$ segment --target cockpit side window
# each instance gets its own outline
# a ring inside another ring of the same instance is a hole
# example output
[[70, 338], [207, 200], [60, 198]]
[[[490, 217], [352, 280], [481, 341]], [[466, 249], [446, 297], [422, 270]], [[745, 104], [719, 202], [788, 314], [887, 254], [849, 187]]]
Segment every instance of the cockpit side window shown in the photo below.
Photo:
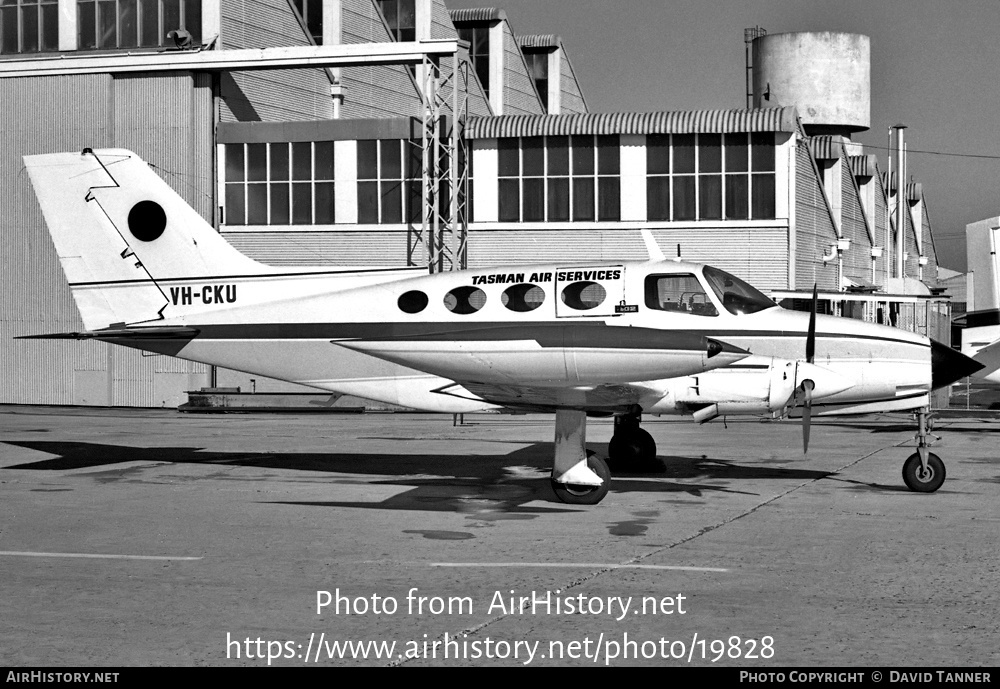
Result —
[[718, 311], [709, 298], [697, 277], [692, 274], [672, 274], [668, 275], [648, 275], [645, 281], [645, 302], [648, 309], [676, 312], [704, 316], [718, 316]]
[[706, 266], [704, 270], [704, 274], [710, 286], [719, 298], [726, 310], [735, 315], [741, 315], [754, 313], [777, 306], [775, 302], [752, 286], [738, 278], [714, 267]]

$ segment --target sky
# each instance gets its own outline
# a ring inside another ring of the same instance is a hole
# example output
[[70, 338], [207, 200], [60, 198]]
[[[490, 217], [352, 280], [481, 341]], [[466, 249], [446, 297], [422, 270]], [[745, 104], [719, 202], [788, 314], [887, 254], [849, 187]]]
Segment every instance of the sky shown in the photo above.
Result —
[[516, 34], [556, 34], [561, 36], [592, 112], [725, 109], [746, 107], [745, 28], [759, 26], [769, 33], [834, 31], [868, 35], [871, 43], [871, 129], [852, 137], [879, 157], [882, 170], [886, 167], [889, 126], [907, 124], [908, 175], [922, 184], [940, 265], [960, 271], [965, 270], [965, 225], [1000, 215], [1000, 2], [993, 0], [838, 0], [834, 2], [793, 0], [447, 0], [448, 8], [501, 7]]

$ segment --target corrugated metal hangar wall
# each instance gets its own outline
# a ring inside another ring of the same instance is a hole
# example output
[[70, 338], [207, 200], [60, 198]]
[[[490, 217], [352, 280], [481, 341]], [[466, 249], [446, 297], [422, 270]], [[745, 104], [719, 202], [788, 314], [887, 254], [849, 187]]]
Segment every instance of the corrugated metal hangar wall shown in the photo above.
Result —
[[12, 340], [18, 336], [83, 330], [83, 326], [66, 283], [21, 159], [23, 155], [112, 146], [131, 148], [146, 159], [156, 161], [157, 171], [196, 209], [210, 219], [212, 210], [213, 101], [210, 76], [185, 74], [164, 75], [138, 74], [126, 76], [97, 75], [0, 79], [0, 99], [6, 110], [0, 138], [4, 158], [0, 173], [0, 233], [4, 238], [0, 284], [0, 321], [4, 335], [0, 341], [0, 403], [16, 403], [127, 406], [174, 406], [184, 399], [183, 392], [207, 384], [207, 367], [166, 356], [148, 357], [136, 351], [94, 342], [27, 340]]

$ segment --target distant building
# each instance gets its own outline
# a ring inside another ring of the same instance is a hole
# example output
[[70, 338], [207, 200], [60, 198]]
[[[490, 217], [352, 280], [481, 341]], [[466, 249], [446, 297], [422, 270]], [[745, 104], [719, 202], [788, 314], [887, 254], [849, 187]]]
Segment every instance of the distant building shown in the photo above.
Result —
[[[249, 375], [89, 342], [14, 340], [17, 335], [73, 331], [82, 328], [20, 159], [22, 155], [113, 146], [134, 149], [232, 244], [254, 259], [277, 265], [428, 265], [433, 270], [506, 263], [646, 258], [638, 229], [650, 229], [665, 254], [714, 264], [747, 279], [789, 305], [802, 307], [817, 284], [823, 311], [894, 324], [946, 339], [947, 301], [937, 298], [938, 268], [926, 201], [919, 183], [905, 186], [905, 226], [897, 233], [893, 214], [897, 193], [884, 165], [850, 141], [864, 106], [848, 109], [847, 124], [803, 118], [811, 106], [780, 92], [796, 65], [785, 52], [760, 50], [762, 63], [785, 70], [759, 92], [755, 109], [640, 113], [590, 113], [566, 46], [558, 36], [518, 33], [502, 9], [449, 9], [443, 0], [159, 0], [110, 4], [84, 0], [0, 6], [0, 97], [8, 106], [3, 127], [4, 162], [0, 172], [4, 269], [0, 281], [0, 403], [175, 407], [187, 391], [210, 385], [251, 387]], [[261, 69], [263, 58], [286, 46], [312, 51], [279, 69]], [[255, 379], [258, 392], [301, 389], [280, 382]], [[893, 266], [900, 243], [905, 258], [902, 276]], [[408, 44], [419, 54], [412, 60], [401, 54]], [[428, 245], [431, 227], [442, 242]]]

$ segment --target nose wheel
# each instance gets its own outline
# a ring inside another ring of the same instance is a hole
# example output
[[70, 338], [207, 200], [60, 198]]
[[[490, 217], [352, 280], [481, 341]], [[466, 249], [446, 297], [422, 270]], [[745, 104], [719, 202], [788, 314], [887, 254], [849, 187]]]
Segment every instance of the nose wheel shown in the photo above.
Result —
[[937, 455], [929, 451], [930, 422], [929, 417], [929, 410], [925, 408], [917, 412], [918, 426], [917, 437], [917, 452], [913, 453], [904, 463], [902, 473], [904, 483], [911, 491], [926, 493], [932, 493], [939, 489], [945, 480], [946, 472], [944, 463]]
[[944, 462], [935, 454], [927, 452], [926, 467], [922, 461], [919, 453], [912, 454], [903, 465], [902, 474], [904, 482], [909, 489], [916, 492], [930, 493], [938, 490], [945, 480], [946, 474]]

